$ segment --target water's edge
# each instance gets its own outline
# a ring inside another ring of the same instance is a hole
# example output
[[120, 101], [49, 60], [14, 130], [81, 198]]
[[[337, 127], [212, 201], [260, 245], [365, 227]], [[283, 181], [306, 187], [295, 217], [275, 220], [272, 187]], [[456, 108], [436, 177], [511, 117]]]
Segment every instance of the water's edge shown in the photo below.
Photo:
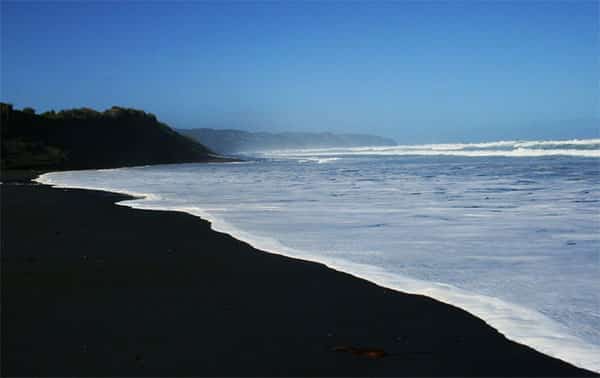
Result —
[[299, 252], [282, 245], [275, 240], [257, 237], [241, 230], [197, 207], [185, 207], [151, 206], [144, 202], [161, 198], [151, 193], [142, 193], [112, 188], [70, 185], [64, 185], [52, 180], [52, 176], [62, 172], [43, 173], [32, 181], [58, 188], [95, 190], [127, 195], [133, 198], [115, 202], [116, 205], [139, 209], [184, 212], [210, 222], [212, 230], [226, 234], [264, 252], [322, 264], [330, 268], [396, 291], [412, 294], [423, 295], [464, 310], [479, 318], [512, 341], [526, 345], [540, 352], [584, 369], [600, 372], [600, 346], [587, 343], [571, 335], [566, 327], [536, 311], [495, 298], [475, 294], [447, 284], [422, 281], [390, 273], [380, 268], [333, 258], [326, 259], [321, 256], [314, 256]]

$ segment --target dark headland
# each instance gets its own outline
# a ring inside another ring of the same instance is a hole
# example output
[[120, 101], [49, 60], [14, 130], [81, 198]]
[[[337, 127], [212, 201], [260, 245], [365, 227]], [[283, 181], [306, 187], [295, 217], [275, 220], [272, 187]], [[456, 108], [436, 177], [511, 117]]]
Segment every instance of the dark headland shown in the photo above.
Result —
[[0, 117], [1, 161], [3, 169], [35, 169], [52, 170], [93, 169], [155, 164], [216, 161], [223, 160], [203, 145], [176, 132], [167, 125], [157, 120], [156, 115], [139, 110], [115, 106], [102, 112], [87, 108], [70, 109], [57, 112], [51, 111], [38, 114], [31, 108], [16, 110], [10, 104], [0, 103]]
[[[594, 374], [510, 341], [479, 319], [458, 308], [424, 297], [393, 291], [318, 264], [259, 251], [245, 243], [211, 229], [209, 222], [184, 213], [132, 209], [114, 204], [127, 196], [105, 192], [70, 189], [56, 189], [29, 181], [38, 171], [3, 170], [1, 187], [2, 315], [2, 376], [458, 376], [582, 376]], [[51, 153], [42, 146], [51, 145], [64, 152], [73, 151], [49, 134], [46, 139], [20, 137], [32, 157]], [[189, 157], [168, 159], [176, 151], [165, 150], [157, 163], [187, 161]], [[85, 167], [73, 159], [64, 167]], [[127, 136], [118, 148], [135, 142]], [[37, 166], [40, 172], [60, 166]], [[199, 147], [190, 147], [190, 153], [200, 153]], [[134, 156], [153, 156], [139, 150]], [[3, 139], [7, 122], [3, 121]]]

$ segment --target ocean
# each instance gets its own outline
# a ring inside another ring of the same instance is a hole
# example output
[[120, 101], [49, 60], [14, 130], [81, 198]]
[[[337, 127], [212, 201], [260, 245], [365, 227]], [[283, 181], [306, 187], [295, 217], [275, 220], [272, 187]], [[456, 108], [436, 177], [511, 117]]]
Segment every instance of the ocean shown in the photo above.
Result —
[[102, 170], [47, 173], [39, 178], [40, 182], [58, 186], [108, 190], [139, 196], [120, 204], [145, 209], [169, 209], [189, 212], [211, 221], [214, 228], [270, 252], [323, 263], [331, 267], [400, 291], [426, 295], [462, 308], [480, 317], [511, 339], [584, 368], [600, 372], [600, 139], [564, 141], [509, 141], [477, 143], [274, 151], [248, 154], [245, 162], [153, 166]]

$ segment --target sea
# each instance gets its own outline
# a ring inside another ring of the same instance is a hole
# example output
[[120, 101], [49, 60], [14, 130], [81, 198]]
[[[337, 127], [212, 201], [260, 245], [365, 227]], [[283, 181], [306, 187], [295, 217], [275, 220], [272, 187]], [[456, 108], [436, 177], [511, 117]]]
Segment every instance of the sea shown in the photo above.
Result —
[[581, 367], [600, 372], [600, 139], [550, 141], [519, 141], [266, 151], [246, 154], [243, 162], [167, 165], [100, 170], [58, 172], [41, 175], [38, 181], [60, 187], [99, 189], [131, 194], [137, 197], [119, 204], [136, 208], [184, 211], [212, 221], [212, 227], [269, 252], [318, 262], [393, 289], [429, 296], [471, 312], [513, 340]]

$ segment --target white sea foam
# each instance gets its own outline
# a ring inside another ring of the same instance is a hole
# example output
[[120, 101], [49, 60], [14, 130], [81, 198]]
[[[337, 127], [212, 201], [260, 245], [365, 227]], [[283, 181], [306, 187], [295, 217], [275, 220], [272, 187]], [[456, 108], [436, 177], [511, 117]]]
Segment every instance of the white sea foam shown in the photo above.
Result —
[[442, 150], [437, 147], [429, 150], [421, 149], [403, 149], [397, 148], [393, 149], [389, 148], [384, 150], [374, 148], [367, 150], [311, 151], [302, 151], [296, 152], [288, 151], [281, 153], [274, 153], [272, 156], [293, 158], [311, 156], [317, 153], [321, 156], [352, 155], [374, 155], [397, 156], [409, 156], [413, 155], [432, 156], [440, 156], [444, 155], [449, 156], [482, 157], [533, 157], [556, 156], [592, 157], [596, 158], [600, 157], [600, 151], [594, 150], [555, 149], [551, 150], [520, 148], [512, 150], [480, 150], [476, 151], [466, 150], [451, 150], [453, 149]]
[[320, 164], [322, 164], [332, 162], [339, 160], [340, 159], [336, 157], [326, 158], [319, 158], [307, 157], [309, 158], [301, 159], [298, 161], [301, 163], [307, 163], [314, 162]]
[[[261, 249], [298, 258], [321, 262], [331, 267], [401, 291], [426, 295], [463, 308], [481, 318], [511, 339], [590, 370], [600, 371], [600, 286], [598, 280], [600, 269], [600, 193], [598, 164], [596, 160], [559, 156], [550, 160], [536, 157], [521, 159], [456, 158], [449, 155], [441, 160], [426, 157], [391, 159], [383, 155], [350, 159], [342, 158], [322, 164], [305, 164], [296, 159], [269, 159], [240, 165], [198, 164], [99, 171], [58, 172], [41, 176], [38, 181], [62, 186], [115, 191], [147, 197], [124, 201], [123, 205], [147, 209], [168, 209], [187, 212], [212, 221], [213, 229], [230, 234]], [[318, 163], [320, 152], [307, 161]]]
[[305, 158], [309, 156], [329, 157], [333, 156], [372, 155], [397, 156], [417, 155], [430, 156], [442, 155], [451, 156], [482, 157], [536, 157], [551, 156], [600, 157], [600, 139], [575, 139], [559, 141], [505, 141], [477, 143], [430, 144], [418, 145], [380, 146], [372, 147], [334, 148], [291, 150], [277, 150], [264, 153], [269, 156], [297, 158]]
[[[100, 184], [96, 185], [92, 184], [88, 184], [64, 183], [61, 179], [60, 173], [77, 175], [77, 172], [115, 172], [123, 168], [112, 168], [110, 169], [105, 169], [85, 171], [65, 171], [50, 173], [46, 173], [41, 175], [32, 181], [42, 183], [40, 184], [50, 185], [56, 188], [71, 189], [77, 189], [94, 190], [118, 193], [145, 200], [160, 201], [161, 197], [153, 193], [133, 191], [125, 189], [116, 189], [110, 186], [104, 186], [107, 184]], [[128, 201], [121, 201], [122, 202], [124, 203]]]

